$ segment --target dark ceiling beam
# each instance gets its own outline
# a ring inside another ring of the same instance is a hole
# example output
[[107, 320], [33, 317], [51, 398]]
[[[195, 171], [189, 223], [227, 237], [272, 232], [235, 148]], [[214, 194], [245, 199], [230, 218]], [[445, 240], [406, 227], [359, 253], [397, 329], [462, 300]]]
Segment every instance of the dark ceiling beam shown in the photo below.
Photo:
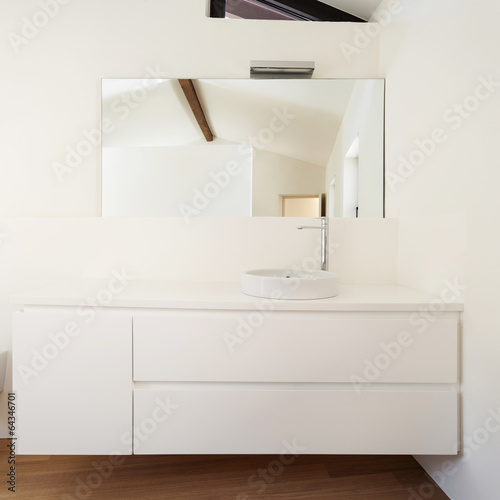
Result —
[[282, 10], [278, 10], [274, 7], [262, 3], [258, 0], [239, 0], [236, 5], [233, 0], [228, 0], [227, 7], [227, 14], [234, 14], [243, 19], [291, 20], [297, 20], [297, 16], [294, 14], [288, 13]]
[[226, 14], [226, 0], [210, 0], [210, 17], [215, 18], [225, 18]]
[[312, 21], [353, 22], [366, 22], [366, 20], [350, 14], [346, 12], [328, 5], [318, 0], [211, 0], [210, 7], [211, 17], [224, 17], [228, 13], [248, 19], [290, 19]]
[[318, 0], [257, 0], [260, 2], [267, 5], [273, 6], [278, 9], [282, 9], [289, 12], [305, 18], [310, 21], [322, 21], [345, 22], [366, 22], [365, 20], [341, 10], [330, 6]]
[[178, 79], [179, 83], [184, 93], [195, 118], [207, 142], [213, 142], [214, 137], [205, 115], [198, 97], [192, 79]]

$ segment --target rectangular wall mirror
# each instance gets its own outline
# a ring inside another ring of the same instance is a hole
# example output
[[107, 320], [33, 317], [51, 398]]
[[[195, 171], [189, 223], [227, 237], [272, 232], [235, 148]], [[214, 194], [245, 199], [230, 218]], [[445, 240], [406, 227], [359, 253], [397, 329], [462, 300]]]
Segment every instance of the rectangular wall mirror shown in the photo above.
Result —
[[[300, 207], [305, 206], [303, 216], [329, 215], [335, 217], [384, 217], [384, 79], [201, 79], [193, 80], [161, 79], [102, 79], [102, 216], [274, 216], [301, 215]], [[292, 200], [294, 208], [284, 210], [285, 200]]]

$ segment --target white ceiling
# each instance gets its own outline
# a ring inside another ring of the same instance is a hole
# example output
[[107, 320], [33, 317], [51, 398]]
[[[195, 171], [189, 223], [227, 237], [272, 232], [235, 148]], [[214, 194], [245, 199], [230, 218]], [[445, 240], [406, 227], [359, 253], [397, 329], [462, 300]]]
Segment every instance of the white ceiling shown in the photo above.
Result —
[[[316, 165], [325, 166], [330, 156], [340, 124], [351, 95], [354, 84], [354, 80], [323, 80], [319, 79], [305, 80], [248, 80], [198, 80], [195, 85], [215, 136], [237, 143], [247, 142], [249, 137], [256, 137], [260, 147], [274, 153], [308, 162]], [[269, 132], [277, 122], [279, 130], [272, 135], [272, 139], [268, 143]], [[280, 120], [282, 115], [290, 115], [289, 119]]]
[[[329, 80], [315, 79], [299, 80], [206, 79], [194, 81], [195, 87], [208, 121], [216, 138], [215, 143], [247, 143], [251, 137], [256, 138], [258, 148], [325, 167], [329, 158], [345, 111], [351, 95], [355, 80]], [[205, 143], [203, 136], [177, 80], [165, 80], [147, 93], [145, 98], [133, 106], [125, 119], [121, 120], [117, 115], [123, 108], [124, 96], [142, 95], [137, 89], [144, 85], [142, 80], [103, 80], [103, 116], [113, 118], [117, 132], [103, 137], [104, 146], [150, 146], [197, 145]], [[288, 119], [279, 119], [284, 115], [291, 115]]]
[[321, 2], [344, 11], [361, 18], [367, 20], [369, 20], [378, 6], [382, 3], [382, 0], [319, 0]]

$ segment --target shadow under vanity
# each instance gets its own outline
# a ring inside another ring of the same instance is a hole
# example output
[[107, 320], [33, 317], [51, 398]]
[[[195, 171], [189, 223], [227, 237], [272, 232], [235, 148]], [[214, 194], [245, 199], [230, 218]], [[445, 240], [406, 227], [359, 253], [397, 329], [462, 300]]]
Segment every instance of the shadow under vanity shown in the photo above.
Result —
[[445, 303], [439, 298], [399, 286], [342, 286], [339, 296], [317, 300], [260, 299], [242, 294], [238, 283], [213, 283], [133, 281], [124, 286], [117, 277], [114, 281], [80, 280], [27, 293], [11, 298], [22, 310], [14, 314], [13, 352], [14, 387], [18, 400], [18, 452], [27, 454], [276, 454], [288, 446], [302, 454], [457, 454], [459, 445], [459, 330], [462, 303]]

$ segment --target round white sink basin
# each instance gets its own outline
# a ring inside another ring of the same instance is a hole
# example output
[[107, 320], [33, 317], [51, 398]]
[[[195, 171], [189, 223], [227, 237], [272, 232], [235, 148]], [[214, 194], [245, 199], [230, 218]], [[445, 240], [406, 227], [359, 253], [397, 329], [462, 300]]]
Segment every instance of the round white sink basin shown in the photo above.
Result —
[[316, 270], [309, 271], [305, 270], [275, 269], [259, 269], [248, 271], [242, 274], [241, 281], [241, 288], [243, 293], [249, 295], [263, 298], [284, 299], [315, 299], [331, 297], [338, 295], [339, 291], [338, 282], [338, 274], [326, 271]]

